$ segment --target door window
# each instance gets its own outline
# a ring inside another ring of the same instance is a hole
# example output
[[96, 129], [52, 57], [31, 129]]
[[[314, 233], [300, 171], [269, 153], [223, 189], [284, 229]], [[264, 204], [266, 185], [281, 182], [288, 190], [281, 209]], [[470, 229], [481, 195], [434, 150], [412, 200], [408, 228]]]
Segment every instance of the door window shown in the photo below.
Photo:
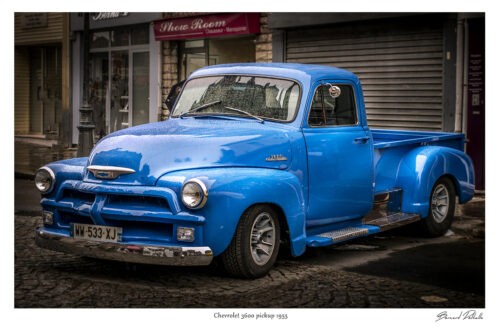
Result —
[[348, 85], [326, 83], [319, 86], [315, 91], [308, 120], [309, 126], [314, 127], [344, 126], [355, 125], [357, 124], [357, 113], [353, 90], [352, 86]]

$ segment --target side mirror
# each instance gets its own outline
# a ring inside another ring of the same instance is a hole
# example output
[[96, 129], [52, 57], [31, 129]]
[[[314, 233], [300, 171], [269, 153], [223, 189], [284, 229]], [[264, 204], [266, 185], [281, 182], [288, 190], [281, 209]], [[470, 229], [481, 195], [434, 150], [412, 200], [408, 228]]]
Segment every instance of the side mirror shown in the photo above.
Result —
[[330, 87], [328, 89], [329, 94], [332, 98], [336, 98], [340, 96], [341, 92], [341, 88], [337, 86], [330, 84], [325, 84]]

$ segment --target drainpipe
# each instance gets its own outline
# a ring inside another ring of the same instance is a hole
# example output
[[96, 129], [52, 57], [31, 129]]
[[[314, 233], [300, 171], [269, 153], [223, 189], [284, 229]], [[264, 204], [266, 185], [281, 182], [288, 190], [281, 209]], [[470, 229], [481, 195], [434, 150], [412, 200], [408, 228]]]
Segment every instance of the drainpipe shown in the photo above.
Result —
[[456, 76], [456, 84], [455, 115], [455, 121], [454, 132], [460, 133], [462, 132], [463, 118], [463, 100], [464, 66], [464, 19], [462, 14], [458, 14], [457, 19], [457, 45]]

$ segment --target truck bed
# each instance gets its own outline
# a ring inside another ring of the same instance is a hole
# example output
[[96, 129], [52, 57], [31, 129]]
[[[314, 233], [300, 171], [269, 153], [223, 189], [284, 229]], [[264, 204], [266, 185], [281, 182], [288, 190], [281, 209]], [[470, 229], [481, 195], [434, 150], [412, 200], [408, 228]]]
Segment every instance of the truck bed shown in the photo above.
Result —
[[398, 130], [394, 130], [377, 129], [371, 130], [373, 138], [374, 144], [375, 193], [382, 193], [398, 187], [397, 181], [395, 177], [398, 173], [401, 160], [412, 150], [421, 146], [439, 146], [452, 148], [462, 151], [464, 150], [465, 135], [461, 134], [438, 132], [404, 131]]
[[375, 149], [380, 149], [403, 146], [435, 145], [451, 147], [463, 151], [465, 139], [464, 135], [459, 133], [433, 132], [410, 131], [377, 129], [372, 129], [371, 131], [373, 136], [374, 146]]

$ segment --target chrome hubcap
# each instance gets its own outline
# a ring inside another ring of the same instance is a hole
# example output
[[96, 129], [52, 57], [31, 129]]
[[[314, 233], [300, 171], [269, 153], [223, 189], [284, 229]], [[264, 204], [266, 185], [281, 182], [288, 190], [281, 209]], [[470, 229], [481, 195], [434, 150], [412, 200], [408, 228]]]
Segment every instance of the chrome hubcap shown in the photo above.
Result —
[[432, 195], [431, 204], [431, 211], [434, 219], [438, 224], [444, 221], [448, 213], [450, 201], [449, 194], [447, 188], [443, 184], [439, 184], [435, 189]]
[[270, 259], [274, 251], [275, 243], [275, 222], [271, 215], [265, 212], [263, 212], [256, 217], [253, 224], [251, 231], [251, 244], [250, 244], [252, 256], [253, 259], [256, 264], [261, 266], [266, 264]]

